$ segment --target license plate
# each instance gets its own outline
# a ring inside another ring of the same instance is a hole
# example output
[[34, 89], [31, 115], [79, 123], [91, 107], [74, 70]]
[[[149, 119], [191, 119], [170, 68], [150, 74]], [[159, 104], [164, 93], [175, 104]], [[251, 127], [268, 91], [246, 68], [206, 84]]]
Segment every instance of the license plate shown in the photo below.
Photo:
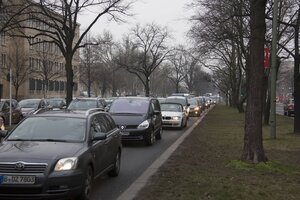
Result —
[[35, 182], [35, 176], [25, 176], [9, 175], [0, 175], [0, 184], [34, 184]]
[[128, 132], [121, 132], [121, 135], [127, 136], [131, 134]]

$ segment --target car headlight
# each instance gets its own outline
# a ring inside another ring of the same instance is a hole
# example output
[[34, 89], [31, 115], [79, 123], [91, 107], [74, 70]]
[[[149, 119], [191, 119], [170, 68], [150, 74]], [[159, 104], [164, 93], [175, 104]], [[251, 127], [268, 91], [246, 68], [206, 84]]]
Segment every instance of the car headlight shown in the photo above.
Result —
[[57, 171], [71, 170], [76, 168], [77, 167], [77, 163], [78, 159], [77, 157], [71, 157], [67, 158], [64, 158], [59, 160], [56, 165], [54, 170]]
[[138, 127], [139, 128], [148, 128], [149, 127], [149, 123], [148, 120], [146, 120], [142, 122]]
[[179, 120], [181, 118], [179, 116], [176, 116], [172, 117], [172, 120]]
[[198, 111], [199, 109], [199, 107], [196, 107], [195, 110]]

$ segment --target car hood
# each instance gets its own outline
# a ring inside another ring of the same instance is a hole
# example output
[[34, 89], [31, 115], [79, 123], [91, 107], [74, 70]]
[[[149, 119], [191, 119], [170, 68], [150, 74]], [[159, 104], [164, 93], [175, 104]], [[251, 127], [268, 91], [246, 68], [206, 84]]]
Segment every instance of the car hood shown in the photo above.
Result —
[[182, 116], [182, 113], [180, 112], [164, 111], [161, 112], [163, 117], [166, 116], [171, 116], [169, 117], [178, 116]]
[[142, 122], [146, 120], [146, 114], [111, 114], [112, 117], [117, 125], [138, 125], [142, 123]]
[[0, 146], [0, 158], [1, 162], [13, 162], [17, 161], [32, 162], [39, 162], [43, 161], [46, 162], [50, 160], [54, 160], [67, 157], [71, 157], [75, 156], [78, 151], [83, 148], [84, 143], [75, 143], [53, 142], [19, 141], [4, 141]]

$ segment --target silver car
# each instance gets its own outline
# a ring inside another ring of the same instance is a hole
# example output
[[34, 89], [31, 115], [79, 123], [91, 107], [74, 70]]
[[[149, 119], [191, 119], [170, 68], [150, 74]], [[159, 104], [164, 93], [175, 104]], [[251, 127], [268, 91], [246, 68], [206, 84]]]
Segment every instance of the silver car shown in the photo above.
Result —
[[187, 126], [187, 120], [188, 118], [185, 111], [184, 110], [182, 105], [178, 103], [161, 103], [162, 122], [162, 126], [165, 127], [172, 127], [183, 128]]

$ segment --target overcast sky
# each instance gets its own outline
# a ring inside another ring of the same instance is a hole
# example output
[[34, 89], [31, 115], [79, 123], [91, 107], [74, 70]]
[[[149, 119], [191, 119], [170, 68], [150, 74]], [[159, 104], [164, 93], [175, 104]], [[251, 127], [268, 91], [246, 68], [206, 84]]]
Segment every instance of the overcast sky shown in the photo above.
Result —
[[[104, 18], [100, 19], [98, 23], [93, 27], [92, 32], [93, 36], [103, 32], [103, 30], [109, 30], [114, 35], [117, 40], [121, 39], [123, 34], [128, 33], [131, 28], [137, 23], [139, 23], [142, 25], [146, 23], [150, 23], [154, 22], [162, 26], [167, 26], [174, 37], [172, 43], [180, 44], [184, 44], [186, 40], [184, 38], [186, 33], [189, 29], [190, 25], [188, 21], [190, 14], [191, 10], [188, 10], [186, 4], [191, 0], [137, 0], [137, 2], [133, 4], [131, 12], [135, 16], [127, 18], [127, 23], [123, 23], [109, 22]], [[86, 13], [79, 18], [79, 23], [81, 24], [81, 28], [86, 28], [85, 24], [89, 23], [93, 17], [91, 13]]]

